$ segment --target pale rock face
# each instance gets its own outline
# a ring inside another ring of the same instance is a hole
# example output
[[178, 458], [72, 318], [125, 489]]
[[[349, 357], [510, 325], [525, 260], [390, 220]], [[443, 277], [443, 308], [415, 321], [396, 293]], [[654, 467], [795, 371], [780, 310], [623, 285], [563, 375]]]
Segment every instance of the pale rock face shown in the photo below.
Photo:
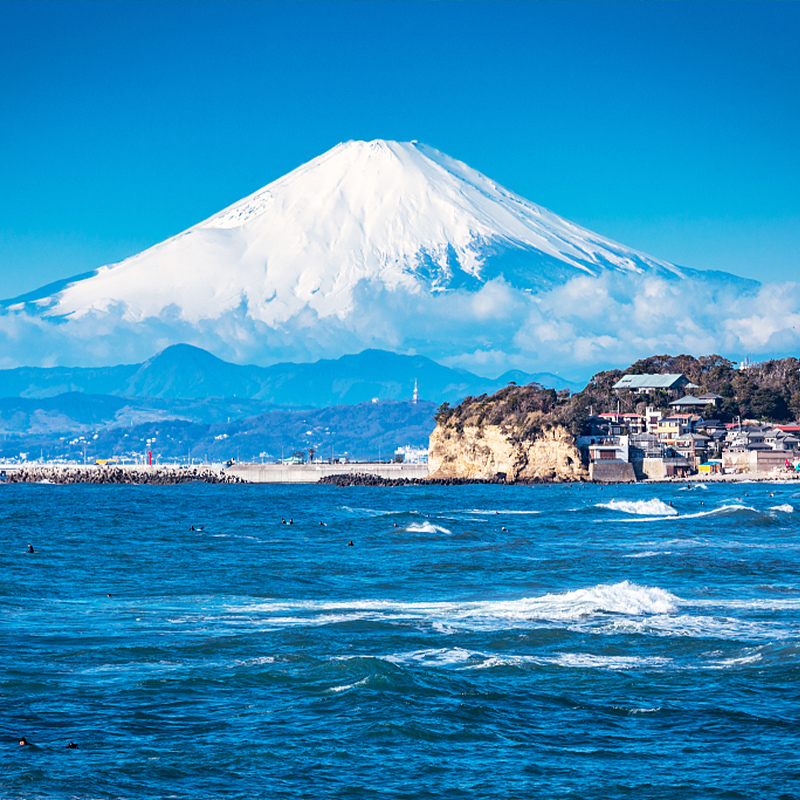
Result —
[[588, 479], [588, 474], [582, 465], [580, 455], [573, 438], [561, 425], [544, 431], [532, 440], [514, 442], [508, 432], [496, 425], [471, 426], [466, 424], [460, 433], [451, 425], [438, 425], [430, 437], [429, 452], [430, 478], [492, 479], [502, 474], [510, 481], [579, 481]]

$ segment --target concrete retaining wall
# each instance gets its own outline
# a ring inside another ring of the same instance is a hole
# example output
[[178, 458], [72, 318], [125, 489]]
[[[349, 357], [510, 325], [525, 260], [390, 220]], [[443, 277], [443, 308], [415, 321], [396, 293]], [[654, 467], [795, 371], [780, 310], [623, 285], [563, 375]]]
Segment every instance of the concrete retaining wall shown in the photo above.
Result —
[[632, 464], [625, 462], [608, 460], [610, 461], [601, 461], [591, 462], [589, 468], [590, 480], [598, 482], [618, 483], [627, 482], [635, 482], [636, 478]]

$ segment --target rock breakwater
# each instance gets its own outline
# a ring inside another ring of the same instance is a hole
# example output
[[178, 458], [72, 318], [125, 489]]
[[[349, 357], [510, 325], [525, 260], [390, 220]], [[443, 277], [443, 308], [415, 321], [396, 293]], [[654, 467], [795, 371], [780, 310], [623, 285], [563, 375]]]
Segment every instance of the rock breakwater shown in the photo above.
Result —
[[70, 484], [86, 483], [95, 484], [141, 484], [168, 485], [195, 482], [202, 482], [216, 484], [247, 483], [238, 476], [229, 474], [220, 469], [202, 466], [185, 468], [174, 466], [111, 466], [97, 465], [75, 466], [47, 465], [22, 466], [21, 468], [7, 471], [6, 483], [35, 483]]

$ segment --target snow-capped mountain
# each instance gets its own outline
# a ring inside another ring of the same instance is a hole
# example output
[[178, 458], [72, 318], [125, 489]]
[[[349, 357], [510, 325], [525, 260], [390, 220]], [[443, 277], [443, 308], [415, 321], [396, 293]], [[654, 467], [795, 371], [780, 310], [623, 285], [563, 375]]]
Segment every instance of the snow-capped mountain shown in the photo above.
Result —
[[[6, 313], [38, 319], [38, 333], [48, 321], [57, 322], [62, 335], [78, 330], [97, 361], [111, 352], [128, 357], [184, 340], [238, 361], [333, 356], [370, 347], [419, 352], [465, 366], [494, 365], [496, 369], [545, 367], [531, 358], [503, 359], [511, 345], [523, 354], [521, 317], [547, 316], [547, 294], [585, 279], [605, 279], [604, 288], [590, 291], [625, 297], [641, 291], [642, 281], [678, 287], [692, 280], [742, 288], [742, 279], [680, 268], [592, 233], [509, 191], [468, 166], [424, 144], [374, 140], [345, 142], [197, 225], [133, 257], [7, 302]], [[579, 299], [570, 293], [563, 298], [570, 316], [586, 315], [585, 288]], [[466, 353], [478, 354], [476, 360], [458, 361]], [[562, 336], [551, 326], [544, 335]]]
[[597, 275], [608, 270], [685, 276], [677, 267], [626, 248], [569, 222], [503, 188], [472, 168], [418, 142], [352, 141], [340, 145], [190, 229], [127, 260], [103, 268], [36, 302], [45, 315], [76, 317], [121, 306], [127, 318], [140, 321], [174, 307], [177, 317], [193, 323], [216, 318], [243, 305], [249, 317], [271, 325], [285, 321], [307, 306], [323, 318], [332, 315], [344, 318], [353, 311], [353, 292], [360, 281], [377, 282], [390, 291], [399, 290], [436, 292], [465, 287], [472, 289], [501, 276], [517, 288], [536, 292], [577, 274]]

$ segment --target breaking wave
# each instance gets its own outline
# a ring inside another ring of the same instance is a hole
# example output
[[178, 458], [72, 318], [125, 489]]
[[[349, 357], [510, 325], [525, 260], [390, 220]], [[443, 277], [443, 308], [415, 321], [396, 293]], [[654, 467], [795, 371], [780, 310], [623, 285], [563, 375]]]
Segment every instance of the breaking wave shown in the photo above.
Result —
[[656, 498], [644, 501], [634, 501], [618, 500], [614, 499], [607, 503], [599, 503], [596, 507], [605, 508], [614, 511], [620, 511], [628, 514], [648, 516], [678, 516], [678, 510]]
[[637, 617], [653, 615], [668, 615], [675, 612], [679, 601], [677, 597], [661, 588], [644, 586], [627, 581], [614, 584], [601, 584], [589, 588], [522, 599], [461, 602], [398, 602], [382, 600], [270, 602], [231, 608], [232, 612], [250, 615], [264, 614], [263, 622], [270, 627], [318, 626], [359, 620], [378, 621], [413, 621], [455, 629], [496, 630], [545, 622], [577, 622], [614, 615]]
[[432, 523], [428, 521], [417, 523], [410, 523], [405, 529], [406, 531], [416, 533], [440, 533], [449, 535], [452, 532], [446, 527]]

